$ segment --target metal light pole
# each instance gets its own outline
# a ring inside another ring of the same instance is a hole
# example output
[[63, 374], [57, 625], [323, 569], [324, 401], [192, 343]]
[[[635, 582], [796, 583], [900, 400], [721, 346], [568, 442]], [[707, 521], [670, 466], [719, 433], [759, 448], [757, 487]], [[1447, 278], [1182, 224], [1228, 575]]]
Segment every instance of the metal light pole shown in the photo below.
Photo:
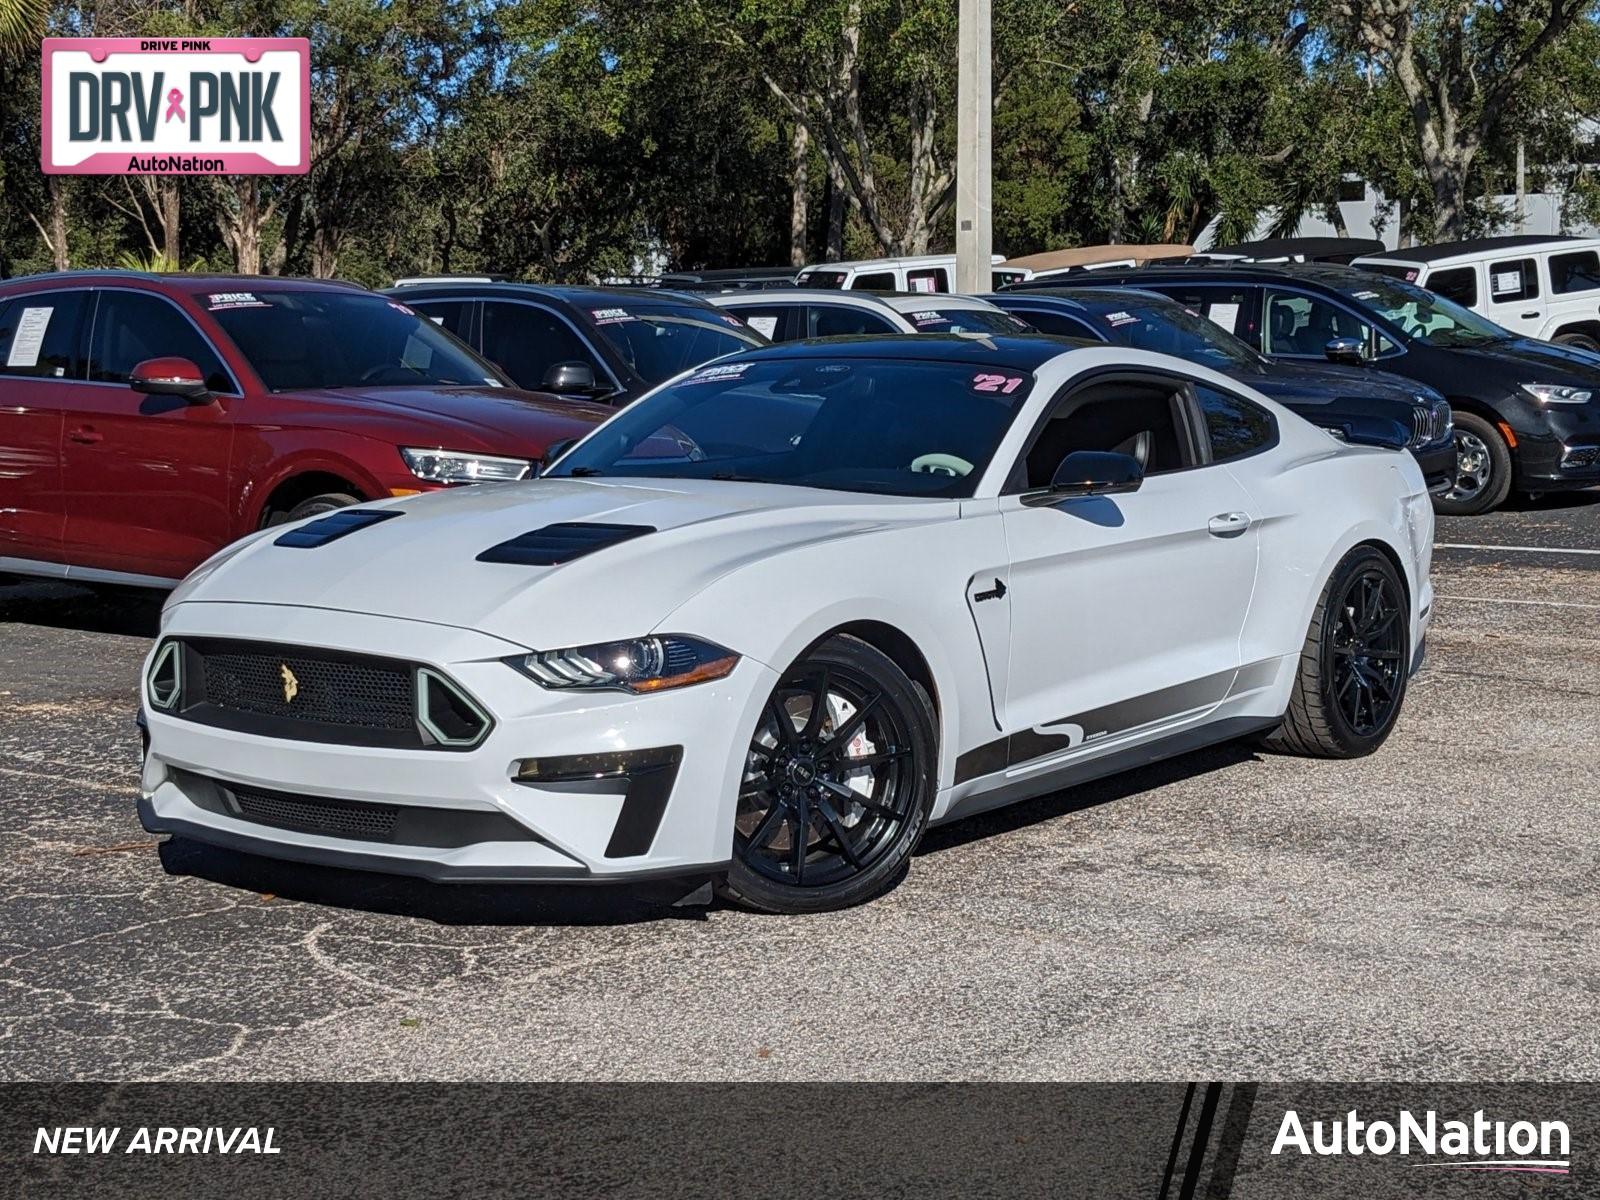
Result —
[[992, 72], [991, 49], [992, 0], [960, 0], [958, 34], [958, 124], [956, 216], [956, 291], [966, 293], [992, 291], [991, 261], [992, 242], [991, 165]]

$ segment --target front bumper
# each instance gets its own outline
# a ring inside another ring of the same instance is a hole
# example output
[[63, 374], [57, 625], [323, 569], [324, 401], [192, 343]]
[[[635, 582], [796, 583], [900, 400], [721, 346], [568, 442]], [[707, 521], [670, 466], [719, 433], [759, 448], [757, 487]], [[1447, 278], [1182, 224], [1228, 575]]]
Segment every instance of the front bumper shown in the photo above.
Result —
[[1593, 400], [1583, 405], [1550, 406], [1533, 431], [1514, 430], [1518, 443], [1515, 452], [1516, 486], [1531, 491], [1556, 491], [1600, 487], [1600, 403]]
[[725, 679], [656, 695], [556, 692], [542, 688], [500, 660], [527, 649], [471, 630], [366, 615], [273, 606], [191, 603], [172, 609], [164, 636], [229, 638], [405, 658], [443, 672], [486, 706], [496, 722], [484, 741], [467, 751], [380, 748], [259, 736], [166, 715], [143, 700], [150, 741], [142, 773], [139, 816], [146, 829], [272, 857], [457, 882], [504, 880], [599, 882], [717, 872], [731, 858], [734, 808], [746, 743], [777, 677], [768, 667], [747, 657]]
[[1412, 451], [1423, 474], [1426, 485], [1430, 493], [1445, 491], [1453, 484], [1456, 475], [1457, 457], [1453, 436], [1433, 445], [1425, 446]]

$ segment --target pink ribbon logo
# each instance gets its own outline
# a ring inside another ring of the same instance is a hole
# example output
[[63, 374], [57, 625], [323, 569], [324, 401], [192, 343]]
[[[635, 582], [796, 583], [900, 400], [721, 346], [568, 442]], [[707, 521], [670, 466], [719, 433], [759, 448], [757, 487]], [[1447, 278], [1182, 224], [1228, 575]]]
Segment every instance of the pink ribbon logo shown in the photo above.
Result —
[[182, 106], [183, 94], [179, 88], [173, 88], [168, 95], [169, 105], [163, 122], [169, 122], [175, 117], [181, 121], [186, 120], [186, 116]]

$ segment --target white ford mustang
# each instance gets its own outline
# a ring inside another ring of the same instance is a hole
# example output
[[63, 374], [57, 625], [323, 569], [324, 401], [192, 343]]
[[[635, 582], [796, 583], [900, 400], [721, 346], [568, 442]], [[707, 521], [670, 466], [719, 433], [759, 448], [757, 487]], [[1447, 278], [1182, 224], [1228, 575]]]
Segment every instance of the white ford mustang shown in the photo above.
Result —
[[1372, 752], [1393, 728], [1428, 625], [1433, 516], [1422, 476], [1409, 455], [1344, 444], [1226, 377], [1164, 356], [1029, 337], [903, 337], [775, 346], [706, 365], [640, 399], [568, 451], [544, 478], [365, 505], [256, 534], [205, 563], [172, 596], [143, 678], [149, 740], [138, 809], [146, 828], [261, 854], [458, 881], [712, 877], [742, 903], [774, 911], [815, 911], [863, 901], [893, 887], [929, 825], [1220, 740], [1256, 734], [1278, 749], [1337, 758]]

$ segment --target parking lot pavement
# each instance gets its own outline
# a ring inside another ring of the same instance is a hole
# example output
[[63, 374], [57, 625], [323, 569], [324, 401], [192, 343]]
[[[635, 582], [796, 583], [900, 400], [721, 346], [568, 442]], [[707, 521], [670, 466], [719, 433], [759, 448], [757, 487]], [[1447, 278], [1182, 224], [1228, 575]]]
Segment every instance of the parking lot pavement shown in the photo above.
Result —
[[[932, 832], [906, 883], [881, 902], [840, 914], [784, 920], [720, 908], [672, 910], [614, 892], [451, 888], [264, 862], [149, 837], [135, 821], [134, 681], [157, 611], [149, 597], [100, 598], [41, 584], [0, 589], [0, 1079], [852, 1078], [1594, 1078], [1600, 1071], [1597, 910], [1593, 896], [1600, 863], [1600, 680], [1600, 555], [1441, 548], [1436, 560], [1437, 615], [1428, 658], [1395, 736], [1377, 756], [1347, 764], [1264, 757], [1242, 747], [1219, 748]], [[1556, 504], [1439, 526], [1443, 546], [1600, 548], [1600, 505]]]

